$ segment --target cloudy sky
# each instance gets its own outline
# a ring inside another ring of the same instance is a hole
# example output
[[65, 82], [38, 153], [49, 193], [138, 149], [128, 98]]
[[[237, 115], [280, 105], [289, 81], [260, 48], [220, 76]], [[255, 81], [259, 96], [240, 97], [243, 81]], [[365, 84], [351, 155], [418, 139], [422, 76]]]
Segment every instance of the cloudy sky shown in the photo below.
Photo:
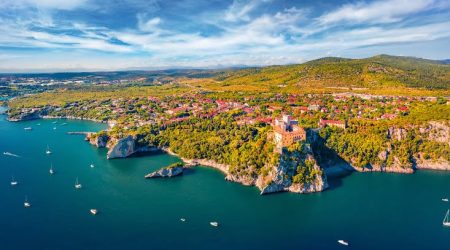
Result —
[[359, 58], [384, 53], [438, 59], [450, 58], [450, 0], [274, 0], [0, 0], [0, 72], [22, 72], [141, 69], [188, 67], [219, 67], [237, 65], [265, 65], [298, 63], [325, 56], [337, 56]]

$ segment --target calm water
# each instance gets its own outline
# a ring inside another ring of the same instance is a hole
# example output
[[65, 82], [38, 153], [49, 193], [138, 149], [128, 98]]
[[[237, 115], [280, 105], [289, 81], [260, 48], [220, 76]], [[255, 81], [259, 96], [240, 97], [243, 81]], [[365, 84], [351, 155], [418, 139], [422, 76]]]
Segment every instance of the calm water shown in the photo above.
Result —
[[[162, 154], [128, 159], [106, 160], [106, 150], [99, 150], [84, 141], [83, 136], [67, 135], [66, 131], [98, 131], [105, 125], [82, 121], [69, 121], [59, 120], [55, 125], [51, 119], [10, 124], [0, 115], [0, 152], [8, 151], [21, 157], [0, 156], [0, 249], [240, 249], [341, 249], [346, 247], [336, 244], [338, 239], [349, 240], [352, 249], [450, 249], [450, 228], [443, 228], [441, 222], [449, 205], [440, 200], [446, 196], [450, 197], [450, 173], [425, 171], [410, 175], [382, 174], [354, 174], [334, 183], [335, 188], [319, 194], [301, 195], [286, 193], [260, 197], [258, 189], [224, 181], [224, 175], [213, 169], [200, 167], [190, 171], [181, 178], [145, 180], [143, 176], [147, 173], [177, 161], [175, 157]], [[77, 176], [83, 186], [82, 190], [74, 190], [74, 183]], [[31, 208], [25, 209], [23, 205], [25, 195], [32, 204]], [[20, 184], [15, 187], [10, 186], [12, 174]], [[52, 162], [57, 174], [50, 176], [48, 170]], [[48, 156], [44, 154], [47, 143], [54, 153]], [[89, 213], [89, 208], [97, 208], [99, 213], [96, 217]], [[215, 229], [208, 224], [215, 219], [221, 226]], [[27, 126], [33, 127], [33, 131], [24, 131]], [[185, 223], [180, 222], [181, 217], [188, 219]], [[96, 168], [88, 167], [92, 162]]]

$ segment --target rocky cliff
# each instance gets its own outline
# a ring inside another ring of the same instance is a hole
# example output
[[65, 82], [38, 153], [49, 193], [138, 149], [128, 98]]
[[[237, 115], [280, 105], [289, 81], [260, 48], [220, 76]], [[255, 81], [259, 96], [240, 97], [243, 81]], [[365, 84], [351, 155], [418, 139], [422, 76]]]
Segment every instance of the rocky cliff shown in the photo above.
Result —
[[306, 143], [302, 143], [299, 148], [289, 150], [289, 149], [284, 150], [280, 157], [278, 164], [269, 167], [269, 172], [265, 175], [259, 175], [256, 181], [256, 185], [261, 189], [261, 194], [265, 194], [284, 191], [299, 193], [304, 193], [319, 192], [328, 188], [328, 184], [326, 176], [315, 159], [310, 145]]
[[41, 117], [41, 112], [38, 110], [27, 110], [14, 115], [9, 114], [8, 121], [12, 121], [14, 122], [31, 120], [40, 119]]

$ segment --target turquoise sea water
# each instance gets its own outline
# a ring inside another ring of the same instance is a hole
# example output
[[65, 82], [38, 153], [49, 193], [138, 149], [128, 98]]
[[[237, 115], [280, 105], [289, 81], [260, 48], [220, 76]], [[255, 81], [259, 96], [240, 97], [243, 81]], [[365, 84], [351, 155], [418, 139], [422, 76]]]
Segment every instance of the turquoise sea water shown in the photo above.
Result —
[[[223, 175], [216, 170], [204, 167], [196, 168], [177, 178], [144, 180], [143, 175], [179, 160], [174, 157], [162, 154], [115, 160], [106, 160], [106, 150], [95, 148], [83, 140], [83, 136], [67, 135], [66, 131], [98, 131], [105, 125], [84, 121], [44, 120], [15, 123], [5, 122], [5, 116], [0, 116], [0, 152], [8, 151], [21, 157], [0, 155], [0, 249], [345, 249], [336, 240], [343, 239], [349, 242], [352, 249], [450, 249], [450, 228], [442, 228], [442, 219], [450, 204], [442, 202], [441, 198], [450, 196], [450, 173], [442, 172], [422, 171], [412, 175], [384, 174], [380, 173], [366, 174], [355, 173], [342, 179], [332, 181], [333, 188], [322, 193], [305, 195], [285, 193], [261, 196], [256, 188], [225, 181]], [[77, 177], [83, 186], [82, 190], [75, 190], [74, 184]], [[31, 208], [25, 209], [23, 205], [25, 195], [32, 204]], [[10, 184], [12, 174], [20, 184], [14, 188]], [[90, 208], [98, 208], [99, 214], [94, 216], [89, 213]], [[56, 172], [52, 177], [48, 172], [51, 162]], [[218, 221], [221, 225], [216, 228], [210, 226], [209, 221]], [[53, 154], [49, 155], [44, 154], [48, 143]], [[33, 131], [24, 131], [27, 126], [32, 126]], [[183, 217], [187, 219], [184, 223], [179, 220]], [[96, 168], [88, 167], [92, 162]]]

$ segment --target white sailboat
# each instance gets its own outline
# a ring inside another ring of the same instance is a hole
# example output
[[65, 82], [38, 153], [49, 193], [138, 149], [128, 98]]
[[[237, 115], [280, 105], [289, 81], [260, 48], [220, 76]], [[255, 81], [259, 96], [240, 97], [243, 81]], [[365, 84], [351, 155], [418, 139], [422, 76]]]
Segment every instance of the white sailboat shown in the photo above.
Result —
[[219, 223], [215, 221], [211, 222], [210, 221], [210, 225], [214, 227], [218, 227], [219, 225]]
[[338, 240], [338, 243], [342, 245], [348, 246], [350, 244], [344, 240]]
[[15, 180], [13, 175], [12, 178], [10, 185], [11, 183], [11, 186], [15, 186], [18, 185], [18, 181]]
[[28, 202], [27, 197], [28, 196], [25, 196], [24, 207], [27, 208], [31, 207], [31, 204]]
[[82, 185], [78, 182], [78, 178], [76, 178], [75, 188], [77, 189], [81, 189], [82, 187]]
[[93, 168], [96, 166], [92, 163], [91, 165], [90, 163], [90, 167]]
[[90, 209], [90, 213], [93, 215], [96, 215], [98, 212], [98, 210], [96, 209]]
[[450, 211], [450, 210], [447, 210], [447, 212], [444, 218], [443, 222], [443, 226], [448, 227], [450, 227], [449, 215]]
[[52, 164], [51, 165], [51, 166], [49, 170], [49, 172], [52, 176], [54, 173], [54, 172]]
[[52, 152], [50, 150], [48, 145], [47, 144], [46, 154], [51, 154]]

